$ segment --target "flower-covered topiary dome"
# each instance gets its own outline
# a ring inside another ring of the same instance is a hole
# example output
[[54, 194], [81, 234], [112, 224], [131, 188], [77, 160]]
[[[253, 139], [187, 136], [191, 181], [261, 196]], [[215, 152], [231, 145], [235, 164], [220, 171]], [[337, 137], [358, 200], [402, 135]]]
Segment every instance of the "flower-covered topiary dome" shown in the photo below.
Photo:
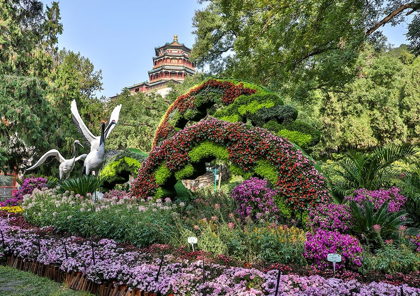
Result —
[[291, 141], [303, 148], [310, 147], [318, 143], [320, 139], [319, 131], [304, 122], [296, 121], [298, 113], [296, 109], [291, 106], [284, 104], [281, 98], [267, 89], [254, 84], [239, 81], [231, 79], [221, 79], [209, 78], [197, 86], [192, 88], [189, 92], [178, 97], [175, 102], [171, 105], [162, 119], [157, 129], [153, 143], [153, 147], [159, 146], [164, 140], [174, 135], [185, 127], [188, 122], [196, 122], [204, 118], [208, 115], [223, 120], [231, 122], [248, 122], [255, 126], [265, 127], [278, 135], [286, 137]]
[[232, 163], [231, 170], [234, 174], [239, 174], [245, 177], [258, 176], [269, 179], [279, 192], [276, 202], [281, 208], [286, 205], [288, 209], [295, 210], [306, 209], [330, 199], [327, 182], [315, 167], [315, 163], [287, 140], [273, 134], [266, 129], [249, 127], [242, 123], [233, 123], [216, 119], [202, 121], [184, 129], [162, 143], [162, 145], [153, 149], [139, 171], [138, 177], [134, 180], [132, 188], [132, 195], [138, 198], [175, 196], [174, 186], [177, 181], [186, 178], [193, 178], [205, 173], [205, 163], [215, 159], [228, 160]]

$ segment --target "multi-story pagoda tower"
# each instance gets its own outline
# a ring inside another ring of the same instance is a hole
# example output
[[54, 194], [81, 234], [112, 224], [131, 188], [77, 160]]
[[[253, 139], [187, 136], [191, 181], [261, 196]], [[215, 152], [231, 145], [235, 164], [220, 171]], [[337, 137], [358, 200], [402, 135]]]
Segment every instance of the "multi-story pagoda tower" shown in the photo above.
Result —
[[195, 67], [193, 63], [189, 61], [191, 49], [187, 47], [183, 44], [178, 42], [178, 36], [175, 35], [172, 43], [166, 43], [165, 45], [155, 48], [155, 57], [153, 57], [153, 70], [148, 71], [149, 77], [149, 82], [145, 82], [134, 85], [128, 88], [130, 91], [135, 93], [140, 92], [145, 92], [156, 91], [164, 96], [168, 93], [170, 89], [168, 86], [168, 82], [182, 83], [187, 75], [193, 75], [195, 72]]

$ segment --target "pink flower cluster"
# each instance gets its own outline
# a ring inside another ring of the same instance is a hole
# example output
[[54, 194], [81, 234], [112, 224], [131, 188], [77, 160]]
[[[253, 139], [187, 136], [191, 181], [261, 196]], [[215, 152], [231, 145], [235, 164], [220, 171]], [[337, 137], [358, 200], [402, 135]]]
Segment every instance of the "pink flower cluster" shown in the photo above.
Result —
[[332, 263], [327, 261], [327, 255], [331, 253], [337, 253], [341, 255], [342, 261], [336, 265], [336, 269], [340, 269], [344, 268], [351, 269], [356, 269], [362, 265], [361, 258], [361, 254], [363, 250], [358, 241], [355, 237], [349, 235], [341, 234], [336, 231], [330, 231], [318, 229], [314, 234], [310, 233], [307, 234], [307, 240], [305, 244], [305, 248], [304, 257], [314, 262], [317, 267], [322, 270], [328, 268], [332, 269]]
[[351, 224], [350, 219], [351, 221], [350, 209], [348, 205], [338, 204], [321, 204], [316, 208], [312, 208], [309, 213], [309, 220], [308, 224], [314, 229], [333, 230], [337, 230], [343, 232], [350, 228]]
[[400, 211], [406, 202], [407, 198], [399, 193], [401, 188], [395, 187], [391, 187], [390, 189], [368, 190], [363, 188], [355, 191], [353, 196], [349, 196], [344, 199], [348, 201], [353, 201], [361, 205], [366, 201], [372, 201], [375, 210], [379, 209], [384, 203], [388, 203], [389, 205], [388, 211], [394, 213]]

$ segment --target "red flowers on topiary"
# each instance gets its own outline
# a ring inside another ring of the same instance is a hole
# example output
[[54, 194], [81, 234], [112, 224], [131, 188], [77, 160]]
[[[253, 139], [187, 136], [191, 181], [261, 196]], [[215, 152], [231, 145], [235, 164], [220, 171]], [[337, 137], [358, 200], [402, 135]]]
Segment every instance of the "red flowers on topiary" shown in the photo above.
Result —
[[209, 141], [227, 148], [230, 160], [245, 173], [257, 174], [253, 171], [259, 161], [266, 161], [278, 175], [277, 180], [274, 184], [279, 195], [292, 210], [300, 210], [315, 206], [330, 198], [327, 184], [322, 175], [314, 168], [314, 162], [305, 156], [288, 141], [271, 133], [267, 130], [262, 128], [250, 128], [241, 123], [232, 123], [214, 119], [210, 119], [186, 128], [171, 138], [164, 141], [162, 145], [153, 149], [139, 171], [138, 177], [134, 180], [131, 194], [139, 198], [145, 198], [155, 195], [158, 188], [155, 177], [155, 170], [164, 163], [169, 172], [173, 174], [186, 166], [190, 160], [189, 153], [191, 149], [203, 142]]
[[169, 124], [170, 114], [177, 109], [182, 115], [189, 109], [194, 108], [195, 97], [193, 97], [202, 91], [209, 88], [216, 90], [220, 90], [223, 92], [222, 96], [222, 100], [225, 105], [233, 103], [236, 98], [242, 95], [250, 95], [256, 93], [257, 90], [244, 87], [242, 83], [236, 85], [228, 81], [220, 81], [215, 79], [211, 79], [201, 84], [197, 87], [192, 89], [186, 94], [179, 96], [167, 111], [155, 134], [153, 145], [154, 148], [159, 142], [176, 133], [175, 127]]

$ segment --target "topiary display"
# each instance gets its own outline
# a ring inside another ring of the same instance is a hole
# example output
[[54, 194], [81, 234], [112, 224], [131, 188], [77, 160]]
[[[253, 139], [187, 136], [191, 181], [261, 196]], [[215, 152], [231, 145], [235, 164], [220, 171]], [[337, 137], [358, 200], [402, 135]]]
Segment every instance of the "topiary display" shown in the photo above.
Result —
[[306, 124], [302, 123], [294, 124], [298, 113], [296, 109], [291, 106], [285, 105], [279, 96], [262, 87], [253, 84], [230, 79], [222, 79], [209, 78], [199, 85], [192, 88], [189, 92], [178, 97], [168, 110], [162, 119], [155, 134], [153, 147], [159, 145], [166, 139], [174, 135], [180, 130], [184, 128], [188, 122], [196, 122], [204, 118], [209, 114], [218, 119], [233, 122], [245, 122], [249, 119], [253, 125], [262, 127], [268, 122], [273, 121], [275, 125], [271, 124], [264, 126], [280, 135], [287, 137], [291, 141], [304, 148], [314, 145], [319, 142], [319, 132], [315, 129]]
[[132, 175], [132, 176], [136, 175], [141, 166], [141, 164], [146, 158], [145, 154], [134, 152], [128, 149], [122, 151], [114, 156], [109, 158], [106, 163], [103, 169], [101, 170], [100, 175], [103, 181], [103, 187], [109, 189], [113, 189], [116, 184], [120, 184], [125, 183], [129, 180], [129, 176]]
[[138, 198], [175, 196], [174, 186], [178, 178], [192, 178], [205, 172], [205, 163], [217, 158], [223, 160], [229, 160], [232, 164], [231, 172], [247, 177], [256, 176], [269, 179], [279, 193], [276, 199], [276, 203], [281, 209], [285, 205], [292, 210], [304, 210], [330, 199], [327, 182], [314, 166], [315, 162], [306, 156], [290, 142], [261, 128], [250, 128], [242, 123], [232, 123], [215, 119], [210, 119], [186, 128], [162, 143], [162, 145], [153, 149], [148, 158], [142, 165], [137, 178], [134, 180], [131, 194]]

